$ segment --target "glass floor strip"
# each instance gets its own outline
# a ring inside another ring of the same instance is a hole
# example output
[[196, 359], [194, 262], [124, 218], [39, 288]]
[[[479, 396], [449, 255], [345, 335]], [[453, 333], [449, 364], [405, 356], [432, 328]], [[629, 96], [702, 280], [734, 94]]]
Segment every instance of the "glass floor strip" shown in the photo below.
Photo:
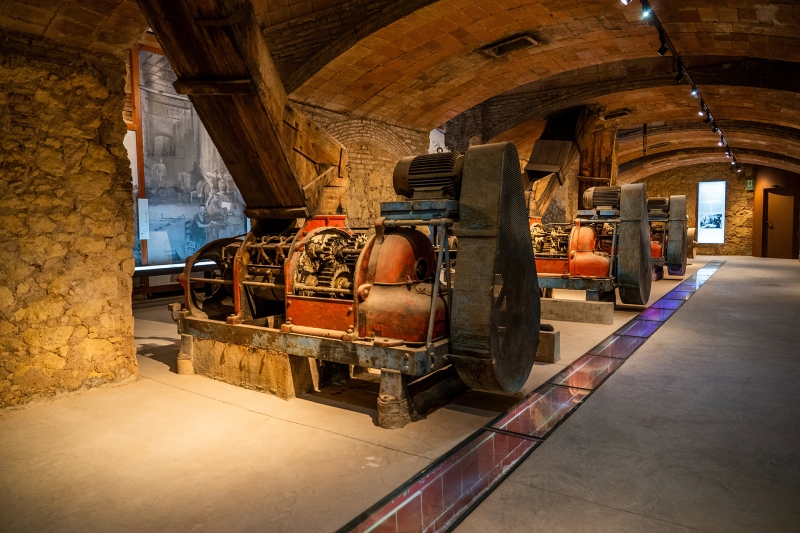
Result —
[[613, 358], [586, 354], [582, 356], [563, 370], [548, 380], [551, 384], [590, 390], [594, 390], [618, 368], [624, 363], [625, 359], [619, 358]]

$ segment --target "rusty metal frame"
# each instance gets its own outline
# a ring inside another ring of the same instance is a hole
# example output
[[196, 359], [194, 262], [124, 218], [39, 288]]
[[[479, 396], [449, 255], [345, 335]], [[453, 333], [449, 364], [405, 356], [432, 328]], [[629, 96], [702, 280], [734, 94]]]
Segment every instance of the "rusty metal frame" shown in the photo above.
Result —
[[298, 334], [265, 327], [245, 324], [232, 324], [211, 320], [185, 316], [178, 319], [178, 330], [180, 334], [190, 335], [195, 338], [216, 341], [248, 347], [281, 351], [293, 355], [364, 367], [394, 370], [406, 375], [418, 377], [430, 373], [433, 365], [440, 367], [450, 348], [449, 339], [445, 338], [432, 342], [429, 349], [424, 346], [378, 346], [372, 342], [359, 340], [353, 341]]

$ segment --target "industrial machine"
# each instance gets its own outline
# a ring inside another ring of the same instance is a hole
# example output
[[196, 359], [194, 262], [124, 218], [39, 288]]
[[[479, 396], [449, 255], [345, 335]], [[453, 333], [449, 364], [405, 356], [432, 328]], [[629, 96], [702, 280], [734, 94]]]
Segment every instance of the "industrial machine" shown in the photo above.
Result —
[[687, 255], [689, 248], [685, 195], [675, 195], [668, 197], [650, 197], [647, 202], [651, 233], [650, 249], [653, 262], [653, 281], [663, 279], [665, 264], [669, 274], [675, 276], [682, 276], [686, 273]]
[[[280, 216], [286, 210], [278, 210], [272, 219], [264, 209], [244, 239], [224, 239], [207, 244], [188, 260], [181, 279], [185, 289], [185, 307], [177, 318], [179, 332], [191, 339], [207, 339], [308, 357], [327, 362], [381, 370], [378, 419], [382, 427], [402, 427], [414, 414], [408, 400], [408, 387], [413, 381], [444, 368], [454, 369], [468, 387], [511, 393], [519, 391], [529, 375], [537, 350], [540, 312], [536, 272], [517, 152], [512, 142], [472, 147], [464, 155], [448, 153], [424, 155], [400, 160], [394, 172], [394, 189], [408, 200], [381, 204], [381, 213], [372, 235], [345, 228], [343, 215], [320, 215], [301, 221]], [[218, 269], [204, 277], [192, 277], [194, 263], [213, 260]], [[452, 276], [449, 244], [453, 236], [458, 238], [458, 264]]]
[[620, 299], [624, 304], [645, 305], [649, 299], [651, 280], [650, 228], [648, 218], [646, 190], [644, 183], [630, 185], [593, 187], [585, 191], [583, 199], [584, 210], [579, 210], [574, 223], [543, 225], [540, 220], [531, 220], [531, 232], [540, 287], [544, 289], [562, 289], [585, 290], [587, 301], [615, 301], [615, 289], [619, 289]]

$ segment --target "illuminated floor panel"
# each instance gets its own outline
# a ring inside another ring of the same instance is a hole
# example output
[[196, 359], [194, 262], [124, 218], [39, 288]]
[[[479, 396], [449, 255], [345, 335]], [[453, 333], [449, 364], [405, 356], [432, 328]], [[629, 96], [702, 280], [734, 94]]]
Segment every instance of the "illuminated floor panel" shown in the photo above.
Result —
[[463, 441], [421, 472], [340, 529], [337, 533], [355, 532], [366, 533], [439, 533], [452, 530], [518, 465], [573, 412], [667, 320], [691, 297], [725, 261], [712, 261], [682, 282], [678, 286], [520, 401], [511, 409]]
[[587, 354], [592, 355], [597, 355], [606, 357], [621, 358], [623, 359], [628, 357], [640, 347], [644, 343], [646, 339], [641, 337], [633, 337], [627, 336], [611, 335], [605, 339], [599, 344], [588, 351]]
[[550, 384], [594, 390], [620, 366], [624, 363], [624, 359], [590, 355], [587, 354], [582, 356], [548, 381]]
[[367, 511], [340, 530], [364, 533], [435, 533], [446, 531], [464, 516], [467, 510], [485, 495], [494, 486], [505, 477], [538, 445], [540, 441], [487, 430], [481, 430], [448, 454], [409, 481], [388, 497], [388, 501], [382, 502]]
[[537, 438], [543, 438], [555, 428], [572, 410], [578, 406], [589, 393], [589, 391], [577, 388], [564, 387], [548, 384], [544, 384], [538, 388], [529, 396], [518, 404], [507, 414], [487, 426], [488, 427]]

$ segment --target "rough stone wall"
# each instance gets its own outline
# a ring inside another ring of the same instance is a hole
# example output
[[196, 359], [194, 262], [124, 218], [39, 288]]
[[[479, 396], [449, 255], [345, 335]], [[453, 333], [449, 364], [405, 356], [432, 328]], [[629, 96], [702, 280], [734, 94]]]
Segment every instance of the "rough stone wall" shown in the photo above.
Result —
[[380, 212], [379, 203], [397, 199], [392, 182], [393, 169], [399, 160], [410, 155], [417, 155], [427, 153], [430, 140], [428, 132], [408, 129], [370, 120], [358, 118], [298, 104], [302, 111], [311, 117], [314, 121], [345, 146], [348, 151], [348, 167], [349, 179], [342, 207], [348, 218], [348, 224], [352, 227], [372, 227]]
[[122, 118], [125, 66], [121, 60], [84, 55], [39, 41], [6, 37], [0, 44], [0, 229], [0, 371], [0, 410], [36, 399], [136, 377], [138, 369], [135, 357], [131, 297], [133, 217], [130, 168], [123, 141], [126, 130]]
[[743, 165], [743, 172], [739, 173], [733, 172], [730, 165], [725, 163], [716, 163], [681, 167], [652, 175], [640, 181], [646, 183], [648, 196], [667, 196], [681, 194], [687, 195], [687, 214], [689, 218], [689, 227], [697, 227], [697, 201], [698, 183], [702, 181], [727, 181], [725, 235], [725, 243], [720, 245], [704, 244], [699, 245], [697, 250], [698, 254], [728, 255], [751, 255], [752, 247], [754, 192], [745, 192], [745, 180], [754, 178], [754, 168], [749, 165]]

